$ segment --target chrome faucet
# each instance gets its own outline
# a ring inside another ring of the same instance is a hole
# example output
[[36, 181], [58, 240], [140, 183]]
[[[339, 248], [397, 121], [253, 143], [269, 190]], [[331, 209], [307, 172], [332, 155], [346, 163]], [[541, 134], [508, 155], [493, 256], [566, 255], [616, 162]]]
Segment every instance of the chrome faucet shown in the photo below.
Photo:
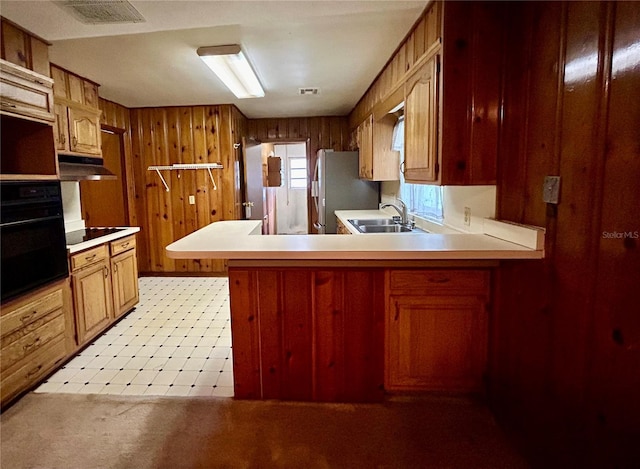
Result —
[[404, 226], [410, 226], [411, 224], [408, 218], [408, 212], [406, 204], [399, 198], [395, 199], [401, 204], [401, 208], [394, 204], [388, 203], [382, 204], [381, 207], [383, 209], [387, 207], [391, 207], [395, 209], [401, 217], [401, 224]]

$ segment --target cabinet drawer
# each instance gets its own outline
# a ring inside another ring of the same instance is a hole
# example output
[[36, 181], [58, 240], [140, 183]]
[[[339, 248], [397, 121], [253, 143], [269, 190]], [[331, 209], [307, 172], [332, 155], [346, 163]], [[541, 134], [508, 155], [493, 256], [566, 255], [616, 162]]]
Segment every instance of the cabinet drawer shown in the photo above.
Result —
[[52, 79], [25, 70], [16, 70], [20, 68], [3, 61], [0, 68], [0, 82], [1, 110], [5, 113], [21, 116], [26, 116], [50, 123], [54, 122]]
[[448, 294], [458, 292], [464, 294], [484, 294], [488, 292], [489, 280], [489, 272], [484, 270], [465, 270], [432, 269], [428, 270], [395, 270], [390, 273], [390, 287], [392, 293], [431, 294], [429, 295]]
[[2, 317], [0, 323], [0, 330], [3, 336], [7, 335], [17, 329], [30, 324], [42, 318], [51, 312], [57, 309], [61, 309], [63, 305], [63, 297], [62, 290], [56, 290], [7, 314]]
[[111, 255], [113, 256], [131, 249], [135, 248], [136, 244], [135, 235], [115, 240], [110, 243], [111, 247]]
[[51, 313], [44, 318], [16, 331], [12, 334], [7, 335], [2, 338], [1, 363], [2, 370], [4, 370], [38, 350], [54, 339], [64, 334], [65, 330], [65, 319], [63, 315], [62, 309]]
[[102, 245], [95, 248], [91, 249], [72, 255], [70, 259], [71, 266], [71, 270], [75, 271], [81, 268], [95, 263], [103, 260], [108, 257], [107, 249], [106, 245]]
[[66, 350], [64, 336], [62, 335], [50, 342], [21, 362], [16, 363], [11, 370], [3, 370], [0, 387], [1, 399], [3, 403], [23, 391], [36, 382], [52, 369], [54, 365], [62, 360], [66, 355]]

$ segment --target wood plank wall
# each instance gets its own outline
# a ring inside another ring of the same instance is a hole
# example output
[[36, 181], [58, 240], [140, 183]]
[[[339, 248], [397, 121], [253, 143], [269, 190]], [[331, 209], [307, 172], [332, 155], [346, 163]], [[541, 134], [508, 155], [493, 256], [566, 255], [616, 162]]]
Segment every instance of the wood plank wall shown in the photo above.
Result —
[[[240, 143], [241, 137], [246, 131], [246, 118], [232, 105], [200, 106], [131, 109], [133, 164], [135, 178], [136, 210], [145, 245], [145, 257], [141, 259], [139, 270], [143, 272], [221, 272], [225, 270], [224, 260], [174, 260], [167, 257], [164, 249], [170, 243], [214, 221], [237, 219], [241, 216], [240, 171], [240, 149], [234, 149], [234, 143]], [[170, 165], [177, 163], [221, 163], [225, 169], [213, 171], [217, 187], [215, 191], [206, 170], [162, 171], [170, 190], [166, 191], [156, 171], [147, 171], [149, 165]], [[195, 196], [195, 205], [189, 204], [189, 195]]]
[[[510, 7], [503, 103], [505, 116], [500, 143], [498, 187], [498, 217], [547, 228], [546, 259], [541, 263], [515, 262], [502, 264], [497, 276], [495, 312], [491, 335], [490, 396], [493, 408], [500, 420], [525, 438], [536, 467], [640, 467], [640, 398], [640, 217], [640, 62], [637, 50], [640, 31], [640, 2], [511, 2]], [[561, 176], [560, 204], [555, 206], [542, 203], [542, 183], [545, 175]]]
[[233, 311], [232, 326], [234, 349], [235, 399], [277, 399], [307, 401], [350, 402], [373, 402], [383, 400], [384, 296], [384, 269], [368, 269], [254, 268], [229, 267], [229, 281]]
[[[308, 141], [309, 160], [307, 169], [309, 181], [311, 180], [315, 166], [317, 150], [322, 149], [332, 149], [336, 151], [350, 150], [350, 136], [347, 117], [302, 117], [298, 118], [283, 118], [249, 119], [247, 127], [247, 137], [264, 142], [291, 142]], [[308, 204], [309, 233], [317, 232], [313, 226], [317, 219], [317, 213], [313, 204]], [[308, 194], [309, 199], [311, 187], [309, 183]]]

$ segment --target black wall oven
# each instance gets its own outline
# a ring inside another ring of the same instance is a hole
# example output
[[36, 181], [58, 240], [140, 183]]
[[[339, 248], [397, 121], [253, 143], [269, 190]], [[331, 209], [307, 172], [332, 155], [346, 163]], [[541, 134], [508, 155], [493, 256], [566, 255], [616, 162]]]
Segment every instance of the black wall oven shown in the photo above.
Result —
[[66, 278], [68, 274], [67, 254], [60, 185], [60, 181], [0, 181], [1, 196], [0, 201], [0, 242], [1, 246], [0, 289], [2, 302], [58, 279]]

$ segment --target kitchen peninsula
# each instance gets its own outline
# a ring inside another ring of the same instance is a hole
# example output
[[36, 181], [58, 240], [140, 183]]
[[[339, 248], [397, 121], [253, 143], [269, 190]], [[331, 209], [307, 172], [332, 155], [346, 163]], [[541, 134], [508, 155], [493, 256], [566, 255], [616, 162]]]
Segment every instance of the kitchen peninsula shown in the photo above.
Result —
[[440, 391], [453, 392], [483, 392], [483, 377], [486, 371], [491, 270], [501, 259], [541, 259], [543, 250], [527, 247], [484, 234], [416, 234], [255, 236], [260, 230], [260, 221], [224, 221], [211, 224], [167, 246], [166, 251], [170, 258], [222, 258], [228, 260], [234, 366], [235, 397], [241, 399], [269, 399], [340, 402], [369, 402], [382, 400], [386, 392]]

